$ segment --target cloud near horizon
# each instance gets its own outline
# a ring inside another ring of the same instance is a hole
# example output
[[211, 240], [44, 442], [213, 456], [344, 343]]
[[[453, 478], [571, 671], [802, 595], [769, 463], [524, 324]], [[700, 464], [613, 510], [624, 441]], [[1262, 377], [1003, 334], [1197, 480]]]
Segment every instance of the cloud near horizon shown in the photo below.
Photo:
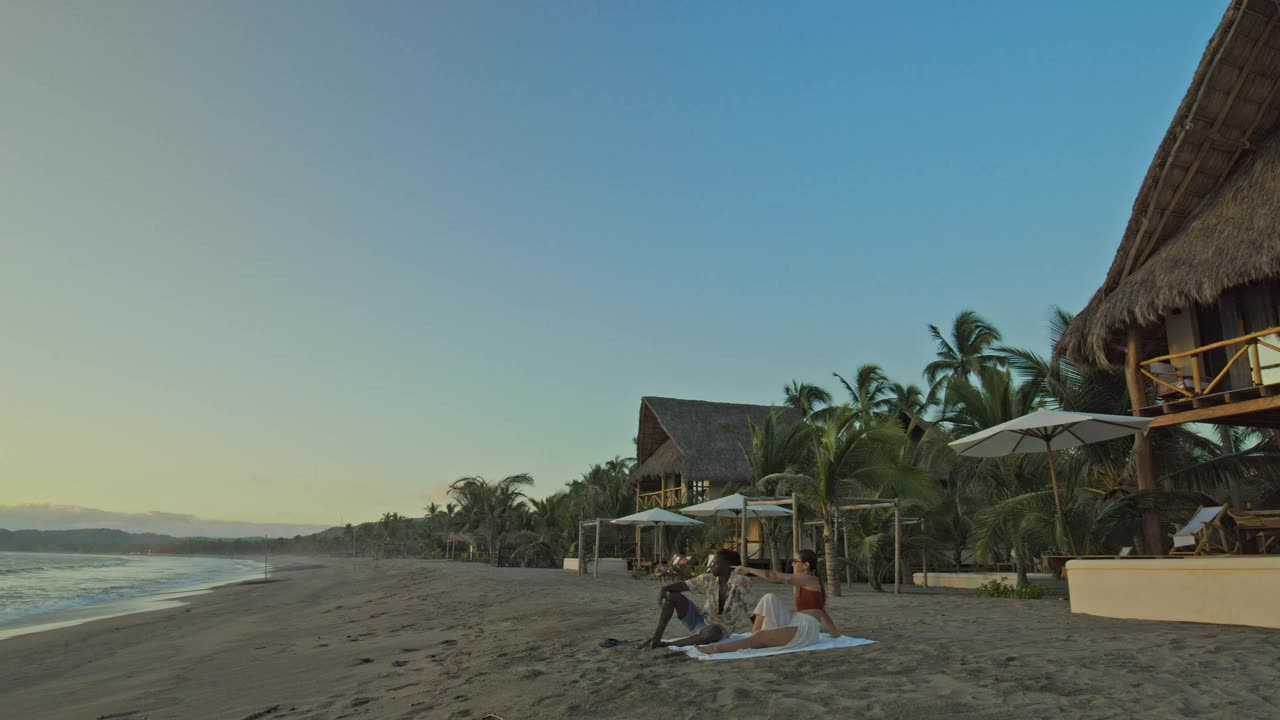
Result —
[[115, 512], [77, 506], [46, 504], [20, 504], [16, 505], [0, 505], [0, 528], [15, 530], [117, 529], [137, 533], [155, 533], [181, 537], [250, 537], [266, 535], [274, 537], [289, 537], [314, 533], [328, 528], [320, 525], [231, 521], [201, 518], [194, 515], [154, 511], [139, 513]]

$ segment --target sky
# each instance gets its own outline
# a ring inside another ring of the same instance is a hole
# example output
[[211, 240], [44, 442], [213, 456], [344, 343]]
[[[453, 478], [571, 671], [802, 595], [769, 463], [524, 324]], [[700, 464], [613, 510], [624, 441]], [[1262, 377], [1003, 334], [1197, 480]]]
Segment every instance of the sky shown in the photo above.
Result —
[[916, 382], [935, 349], [926, 328], [973, 308], [1002, 328], [1009, 343], [1047, 351], [1049, 308], [1080, 309], [1102, 280], [1129, 216], [1136, 190], [1226, 4], [1204, 0], [937, 3], [680, 3], [514, 2], [9, 2], [0, 11], [0, 507], [84, 508], [113, 513], [175, 513], [225, 521], [322, 526], [373, 519], [387, 510], [416, 515], [460, 476], [532, 473], [537, 497], [554, 491], [598, 461], [631, 454], [642, 395], [772, 404], [792, 378], [838, 389], [832, 374], [877, 362], [898, 382]]

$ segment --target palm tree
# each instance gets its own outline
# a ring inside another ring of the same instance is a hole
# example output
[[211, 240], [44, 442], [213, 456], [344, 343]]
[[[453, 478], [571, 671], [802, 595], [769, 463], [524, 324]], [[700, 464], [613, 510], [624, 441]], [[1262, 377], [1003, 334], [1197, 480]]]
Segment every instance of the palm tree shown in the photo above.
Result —
[[527, 497], [522, 490], [533, 485], [534, 481], [530, 474], [520, 473], [492, 483], [479, 476], [463, 477], [451, 484], [449, 494], [457, 500], [470, 530], [480, 536], [488, 547], [491, 565], [498, 565], [503, 532], [519, 511]]
[[963, 310], [954, 318], [949, 338], [935, 325], [929, 325], [929, 331], [937, 347], [937, 358], [926, 366], [923, 375], [930, 388], [929, 395], [931, 399], [946, 398], [949, 385], [954, 381], [975, 376], [983, 367], [1003, 364], [1004, 358], [993, 351], [1002, 336], [998, 329], [972, 310]]
[[[738, 440], [750, 469], [750, 481], [745, 489], [748, 494], [776, 495], [779, 491], [778, 483], [771, 478], [781, 475], [797, 473], [806, 463], [811, 444], [811, 435], [807, 426], [803, 423], [783, 424], [782, 411], [775, 409], [769, 413], [759, 426], [748, 417], [747, 425], [750, 444], [744, 444]], [[760, 522], [768, 537], [767, 547], [769, 551], [770, 568], [776, 571], [780, 568], [777, 549], [780, 523], [777, 518], [761, 518]]]
[[833, 373], [850, 395], [850, 405], [857, 416], [857, 420], [862, 423], [868, 423], [873, 416], [888, 414], [894, 410], [897, 401], [891, 396], [891, 383], [881, 368], [874, 364], [864, 364], [857, 369], [851, 382], [837, 373]]
[[840, 556], [836, 542], [836, 529], [843, 497], [852, 492], [863, 496], [928, 498], [934, 493], [928, 489], [931, 479], [928, 475], [901, 462], [906, 436], [900, 427], [891, 419], [875, 418], [863, 423], [859, 412], [848, 404], [835, 409], [821, 430], [810, 430], [814, 439], [808, 470], [801, 473], [780, 473], [761, 479], [776, 484], [781, 488], [794, 488], [822, 518], [828, 592], [839, 595]]
[[807, 383], [801, 383], [793, 379], [790, 385], [784, 387], [785, 405], [800, 412], [807, 419], [822, 408], [830, 405], [832, 401], [830, 393], [819, 386]]
[[567, 491], [560, 491], [541, 499], [529, 500], [526, 516], [527, 526], [514, 538], [516, 547], [511, 556], [512, 562], [519, 562], [523, 565], [542, 565], [545, 560], [548, 567], [561, 567], [567, 548], [576, 540], [576, 518], [573, 514], [572, 499]]

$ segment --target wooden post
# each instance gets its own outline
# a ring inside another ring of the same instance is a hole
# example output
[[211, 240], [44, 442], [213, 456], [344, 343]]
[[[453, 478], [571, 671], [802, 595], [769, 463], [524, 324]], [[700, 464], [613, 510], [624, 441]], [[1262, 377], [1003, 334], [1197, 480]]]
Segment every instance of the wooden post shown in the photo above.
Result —
[[742, 510], [740, 514], [740, 522], [739, 535], [740, 539], [739, 550], [741, 554], [741, 559], [743, 566], [749, 566], [746, 542], [747, 530], [747, 519], [746, 502], [744, 498]]
[[800, 550], [801, 532], [801, 527], [800, 508], [797, 495], [794, 492], [791, 496], [792, 518], [792, 535], [793, 557], [798, 554]]
[[901, 514], [900, 499], [895, 499], [894, 504], [895, 544], [895, 587], [894, 591], [895, 595], [900, 594], [901, 570]]
[[595, 523], [595, 541], [594, 550], [593, 573], [593, 578], [598, 578], [599, 570], [599, 556], [600, 534], [601, 521], [598, 517]]
[[578, 559], [578, 575], [585, 575], [585, 554], [584, 550], [585, 538], [585, 532], [584, 521], [580, 520], [579, 527], [577, 553]]
[[[923, 586], [927, 589], [929, 586], [927, 559], [927, 547], [922, 548], [922, 566]], [[918, 523], [923, 535], [924, 525], [923, 517]]]
[[848, 531], [842, 515], [840, 526], [842, 531], [843, 537], [844, 554], [846, 575], [846, 582], [852, 590], [853, 579], [852, 578], [852, 568], [853, 564], [849, 561], [850, 555], [850, 548]]
[[[1138, 329], [1132, 325], [1127, 331], [1126, 359], [1125, 366], [1127, 387], [1133, 413], [1137, 417], [1145, 401], [1146, 395], [1138, 370], [1140, 360]], [[1153, 461], [1150, 442], [1146, 432], [1135, 434], [1134, 447], [1135, 472], [1138, 490], [1155, 490]], [[1164, 555], [1164, 540], [1158, 512], [1152, 507], [1142, 512], [1142, 531], [1145, 555]], [[1197, 393], [1199, 391], [1197, 377]]]

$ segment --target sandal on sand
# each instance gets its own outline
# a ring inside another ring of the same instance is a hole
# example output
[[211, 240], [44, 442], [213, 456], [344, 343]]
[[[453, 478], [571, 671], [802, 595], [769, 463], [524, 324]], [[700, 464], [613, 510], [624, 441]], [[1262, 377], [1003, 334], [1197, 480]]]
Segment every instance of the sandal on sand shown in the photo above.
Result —
[[607, 639], [599, 643], [600, 647], [605, 648], [610, 648], [628, 644], [630, 640], [620, 640], [613, 638], [607, 638]]

